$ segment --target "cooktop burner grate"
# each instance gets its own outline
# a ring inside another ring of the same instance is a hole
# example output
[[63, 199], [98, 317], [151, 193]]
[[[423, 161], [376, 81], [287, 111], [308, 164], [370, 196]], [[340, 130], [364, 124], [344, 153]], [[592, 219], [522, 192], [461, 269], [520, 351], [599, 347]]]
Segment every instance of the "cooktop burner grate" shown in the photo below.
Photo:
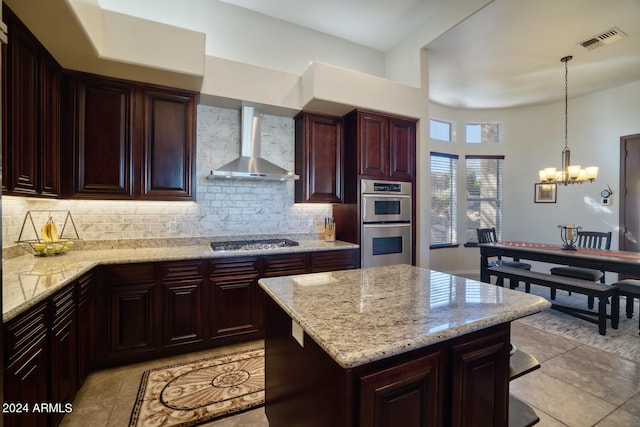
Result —
[[299, 246], [298, 242], [288, 239], [261, 239], [259, 240], [243, 240], [229, 241], [211, 242], [211, 246], [214, 251], [239, 250], [263, 250], [276, 249], [284, 247]]

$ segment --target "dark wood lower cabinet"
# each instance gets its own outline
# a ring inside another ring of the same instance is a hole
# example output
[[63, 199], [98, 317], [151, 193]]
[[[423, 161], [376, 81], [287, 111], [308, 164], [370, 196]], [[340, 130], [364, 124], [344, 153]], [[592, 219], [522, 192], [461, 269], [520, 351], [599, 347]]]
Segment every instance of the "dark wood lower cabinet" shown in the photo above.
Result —
[[508, 323], [494, 326], [420, 349], [348, 369], [341, 368], [321, 347], [305, 334], [302, 347], [291, 335], [292, 320], [270, 297], [265, 301], [266, 400], [265, 409], [271, 427], [295, 425], [316, 426], [465, 426], [500, 427], [508, 425], [509, 336], [511, 327]]
[[96, 306], [93, 274], [92, 272], [85, 275], [79, 279], [76, 286], [77, 298], [77, 338], [78, 342], [77, 349], [77, 385], [79, 389], [82, 385], [93, 367], [93, 363], [95, 359], [95, 343], [96, 335], [95, 310]]
[[205, 297], [205, 278], [203, 261], [179, 261], [162, 263], [162, 281], [164, 313], [163, 320], [164, 325], [163, 342], [163, 348], [172, 348], [204, 342], [205, 338], [206, 323], [203, 319], [203, 312]]
[[77, 389], [77, 328], [76, 319], [75, 286], [69, 286], [52, 297], [52, 326], [50, 335], [51, 359], [51, 395], [48, 402], [58, 406], [49, 411], [53, 419], [53, 424], [56, 425], [61, 421], [64, 414], [65, 405], [71, 404], [75, 396]]
[[261, 261], [260, 257], [244, 257], [242, 258], [235, 258], [218, 259], [211, 261], [210, 280], [212, 293], [210, 304], [210, 321], [212, 326], [211, 335], [212, 339], [225, 336], [251, 333], [259, 331], [258, 304], [258, 287], [257, 282], [260, 276], [260, 267]]
[[[337, 268], [346, 268], [349, 259], [356, 259], [355, 250], [345, 250], [339, 255], [326, 252], [258, 256], [98, 266], [49, 298], [3, 325], [5, 354], [4, 387], [5, 404], [29, 404], [29, 413], [5, 413], [3, 419], [6, 426], [56, 426], [68, 410], [76, 392], [93, 369], [119, 365], [184, 352], [199, 350], [229, 343], [260, 338], [264, 334], [263, 311], [264, 295], [257, 282], [260, 277], [305, 273], [317, 268], [330, 270], [332, 259]], [[33, 404], [53, 404], [40, 412], [33, 412]]]
[[442, 425], [442, 373], [443, 367], [441, 351], [436, 352], [360, 377], [360, 426], [386, 426], [391, 427], [401, 425], [405, 427], [422, 427]]
[[7, 363], [4, 374], [4, 405], [10, 405], [11, 410], [4, 413], [4, 426], [15, 426], [36, 427], [49, 425], [49, 414], [33, 411], [33, 405], [42, 402], [50, 402], [49, 387], [51, 369], [48, 339], [48, 307], [46, 303], [42, 303], [15, 319], [4, 325], [5, 329], [5, 363]]

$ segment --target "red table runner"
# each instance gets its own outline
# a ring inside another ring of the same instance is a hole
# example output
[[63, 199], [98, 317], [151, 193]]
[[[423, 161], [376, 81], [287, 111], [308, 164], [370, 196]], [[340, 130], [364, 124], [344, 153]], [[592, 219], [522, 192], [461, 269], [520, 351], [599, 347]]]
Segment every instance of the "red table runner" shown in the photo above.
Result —
[[520, 242], [498, 242], [497, 244], [508, 246], [529, 248], [569, 252], [596, 255], [618, 257], [640, 260], [640, 253], [621, 251], [609, 250], [582, 248], [578, 248], [574, 251], [570, 251], [563, 249], [558, 245], [541, 244]]

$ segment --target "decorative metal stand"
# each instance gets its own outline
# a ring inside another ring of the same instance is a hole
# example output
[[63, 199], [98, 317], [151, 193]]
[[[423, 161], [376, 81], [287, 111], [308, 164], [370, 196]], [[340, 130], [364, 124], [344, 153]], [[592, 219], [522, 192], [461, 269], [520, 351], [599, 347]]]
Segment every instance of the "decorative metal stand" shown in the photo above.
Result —
[[578, 225], [557, 225], [560, 230], [561, 237], [563, 244], [562, 249], [567, 250], [576, 250], [575, 242], [577, 241], [578, 237], [578, 230], [582, 229], [582, 227]]
[[[75, 241], [80, 240], [75, 224], [69, 210], [31, 210], [26, 213], [17, 242], [22, 247], [29, 252], [36, 256], [46, 256], [62, 254], [68, 252], [73, 245]], [[56, 225], [61, 223], [55, 221], [55, 217], [59, 218], [64, 215], [64, 221], [60, 230], [57, 241], [46, 242], [42, 237], [36, 226], [36, 220], [41, 225], [52, 219]], [[34, 222], [34, 214], [36, 218]]]

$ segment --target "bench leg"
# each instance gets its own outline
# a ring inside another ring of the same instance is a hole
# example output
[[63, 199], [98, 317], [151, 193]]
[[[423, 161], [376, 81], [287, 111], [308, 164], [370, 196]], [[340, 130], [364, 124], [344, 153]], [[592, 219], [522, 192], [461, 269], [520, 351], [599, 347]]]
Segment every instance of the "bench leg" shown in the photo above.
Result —
[[530, 289], [531, 287], [529, 282], [525, 282], [525, 291], [526, 293], [530, 293]]
[[618, 329], [619, 323], [619, 295], [613, 295], [611, 298], [611, 325], [613, 329]]
[[606, 335], [606, 322], [607, 316], [606, 312], [607, 304], [607, 297], [599, 297], [598, 317], [598, 321], [599, 331], [600, 335]]
[[550, 288], [550, 298], [551, 300], [555, 300], [556, 298], [556, 288]]
[[594, 297], [592, 296], [588, 296], [588, 307], [589, 309], [593, 309], [594, 307]]
[[634, 298], [628, 295], [624, 298], [626, 298], [626, 314], [627, 318], [631, 318], [633, 317], [634, 307]]

